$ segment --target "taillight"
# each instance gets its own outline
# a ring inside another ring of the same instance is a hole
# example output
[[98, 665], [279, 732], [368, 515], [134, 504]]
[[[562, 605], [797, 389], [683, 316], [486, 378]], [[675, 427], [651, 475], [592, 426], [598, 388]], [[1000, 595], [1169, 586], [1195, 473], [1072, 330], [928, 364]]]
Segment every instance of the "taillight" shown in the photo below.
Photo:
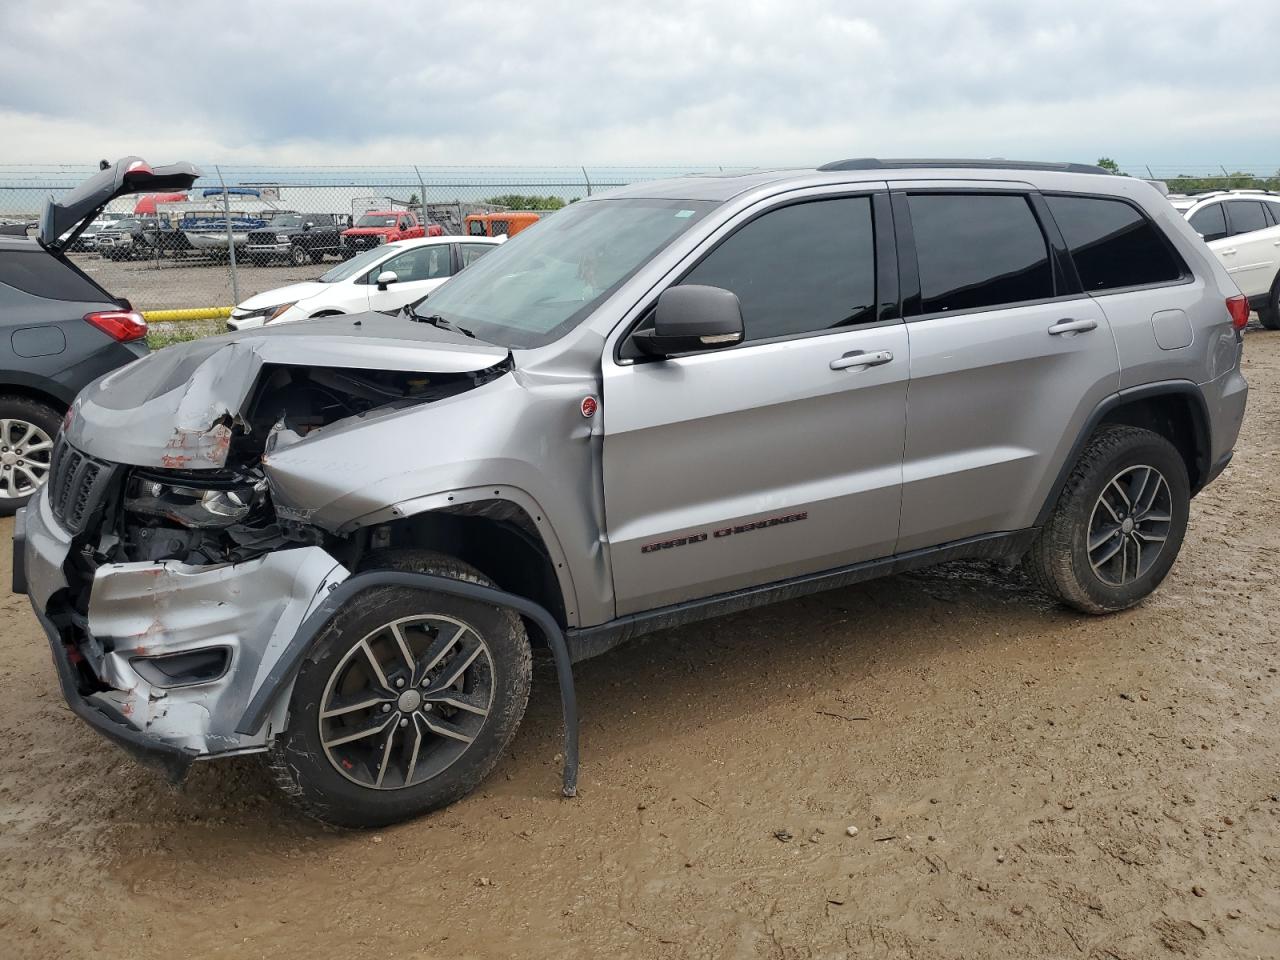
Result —
[[1243, 330], [1248, 322], [1250, 311], [1247, 298], [1243, 295], [1237, 295], [1226, 299], [1226, 307], [1231, 318], [1233, 327], [1237, 330]]
[[85, 315], [83, 319], [120, 343], [143, 339], [147, 333], [147, 323], [138, 311], [117, 310], [96, 312]]

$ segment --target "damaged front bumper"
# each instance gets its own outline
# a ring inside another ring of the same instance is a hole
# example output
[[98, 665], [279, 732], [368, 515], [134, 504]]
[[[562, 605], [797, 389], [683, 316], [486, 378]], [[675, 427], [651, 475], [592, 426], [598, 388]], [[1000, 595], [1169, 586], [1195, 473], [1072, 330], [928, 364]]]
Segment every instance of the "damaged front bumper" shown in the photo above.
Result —
[[105, 564], [94, 572], [86, 613], [73, 609], [65, 564], [73, 545], [71, 537], [56, 523], [43, 492], [19, 515], [15, 530], [15, 587], [23, 586], [48, 637], [65, 699], [76, 714], [138, 758], [163, 766], [174, 779], [180, 779], [192, 761], [221, 755], [262, 751], [284, 724], [291, 683], [277, 692], [265, 724], [249, 735], [235, 731], [247, 708], [308, 614], [350, 573], [320, 546], [280, 550], [237, 564], [194, 566], [173, 561]]

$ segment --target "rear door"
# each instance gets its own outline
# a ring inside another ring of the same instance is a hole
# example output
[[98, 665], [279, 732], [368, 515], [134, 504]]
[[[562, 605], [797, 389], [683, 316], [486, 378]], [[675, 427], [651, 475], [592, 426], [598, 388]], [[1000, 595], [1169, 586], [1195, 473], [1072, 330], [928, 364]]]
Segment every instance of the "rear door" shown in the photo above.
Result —
[[898, 184], [892, 198], [902, 266], [904, 309], [911, 346], [899, 553], [987, 534], [1017, 530], [1030, 525], [1064, 457], [1096, 404], [1117, 389], [1119, 372], [1116, 347], [1104, 313], [1080, 288], [1066, 259], [1062, 241], [1039, 196], [1026, 185], [974, 190], [971, 184]]
[[1271, 226], [1262, 202], [1258, 200], [1233, 200], [1224, 203], [1231, 236], [1222, 242], [1219, 253], [1241, 292], [1251, 297], [1263, 295], [1269, 291], [1280, 267], [1280, 227]]
[[736, 347], [655, 361], [629, 357], [624, 339], [620, 358], [607, 354], [604, 364], [604, 486], [610, 554], [619, 616], [892, 554], [897, 535], [909, 341], [899, 315], [887, 193], [829, 196], [762, 203], [725, 226], [671, 280], [722, 287], [739, 295], [747, 339]]

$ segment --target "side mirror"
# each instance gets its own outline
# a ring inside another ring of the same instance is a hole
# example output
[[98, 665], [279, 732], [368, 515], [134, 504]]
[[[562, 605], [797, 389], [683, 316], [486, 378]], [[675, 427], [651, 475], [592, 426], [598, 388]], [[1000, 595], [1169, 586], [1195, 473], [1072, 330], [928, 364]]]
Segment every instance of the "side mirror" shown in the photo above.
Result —
[[650, 356], [667, 357], [676, 354], [735, 346], [744, 340], [744, 328], [739, 299], [733, 292], [719, 287], [699, 285], [684, 285], [667, 288], [657, 299], [653, 328], [636, 331], [632, 336], [637, 349]]
[[397, 282], [399, 278], [395, 271], [386, 270], [379, 273], [375, 281], [377, 286], [380, 291], [386, 291], [389, 285]]
[[310, 221], [305, 222], [303, 227], [304, 231], [309, 231], [314, 227], [314, 223]]

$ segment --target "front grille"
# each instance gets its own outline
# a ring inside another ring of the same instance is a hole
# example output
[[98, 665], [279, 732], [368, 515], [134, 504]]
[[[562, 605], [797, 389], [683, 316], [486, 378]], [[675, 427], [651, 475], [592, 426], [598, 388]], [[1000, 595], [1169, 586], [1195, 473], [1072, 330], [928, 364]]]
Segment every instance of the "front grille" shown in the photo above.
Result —
[[80, 533], [100, 502], [112, 478], [114, 470], [112, 465], [89, 456], [75, 449], [59, 434], [53, 451], [48, 486], [50, 507], [56, 520], [71, 534]]

